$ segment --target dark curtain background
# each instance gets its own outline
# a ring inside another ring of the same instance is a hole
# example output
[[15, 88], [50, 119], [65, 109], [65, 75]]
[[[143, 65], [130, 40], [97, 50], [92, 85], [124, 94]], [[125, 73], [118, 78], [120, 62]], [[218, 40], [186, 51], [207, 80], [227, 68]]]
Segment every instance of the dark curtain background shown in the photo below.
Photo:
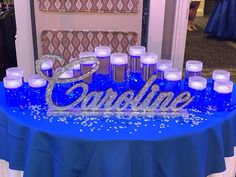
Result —
[[5, 75], [5, 70], [10, 67], [17, 66], [16, 57], [15, 43], [16, 27], [14, 10], [12, 9], [2, 13], [0, 16], [0, 77], [1, 81], [2, 79]]

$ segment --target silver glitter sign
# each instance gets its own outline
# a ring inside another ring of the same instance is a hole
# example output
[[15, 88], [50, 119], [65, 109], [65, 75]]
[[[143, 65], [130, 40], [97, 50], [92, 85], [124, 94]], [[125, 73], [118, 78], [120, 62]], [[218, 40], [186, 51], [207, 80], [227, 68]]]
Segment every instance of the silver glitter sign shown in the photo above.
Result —
[[[174, 92], [160, 92], [160, 86], [153, 82], [158, 78], [154, 74], [146, 83], [136, 96], [132, 90], [126, 91], [120, 95], [111, 88], [105, 91], [95, 91], [89, 92], [89, 87], [87, 83], [81, 82], [76, 82], [82, 80], [90, 76], [98, 70], [99, 66], [99, 60], [95, 57], [90, 57], [77, 59], [60, 68], [57, 72], [53, 74], [53, 77], [49, 77], [43, 74], [41, 70], [41, 66], [45, 61], [50, 60], [60, 62], [62, 62], [61, 58], [57, 56], [51, 55], [47, 55], [41, 59], [36, 61], [36, 69], [37, 73], [41, 75], [41, 77], [48, 81], [48, 85], [46, 93], [46, 100], [49, 106], [49, 110], [52, 115], [53, 111], [56, 114], [71, 114], [84, 112], [93, 113], [111, 113], [118, 114], [121, 112], [129, 114], [130, 113], [141, 113], [172, 114], [178, 112], [182, 113], [186, 106], [194, 99], [189, 92], [184, 92], [175, 97]], [[71, 82], [77, 83], [74, 85], [65, 92], [68, 97], [75, 89], [80, 88], [82, 91], [76, 100], [64, 106], [59, 106], [55, 104], [52, 98], [54, 88], [55, 84], [62, 83], [73, 83]], [[61, 74], [79, 64], [85, 63], [86, 62], [95, 62], [94, 68], [90, 71], [81, 76], [74, 78], [65, 79], [59, 78]]]

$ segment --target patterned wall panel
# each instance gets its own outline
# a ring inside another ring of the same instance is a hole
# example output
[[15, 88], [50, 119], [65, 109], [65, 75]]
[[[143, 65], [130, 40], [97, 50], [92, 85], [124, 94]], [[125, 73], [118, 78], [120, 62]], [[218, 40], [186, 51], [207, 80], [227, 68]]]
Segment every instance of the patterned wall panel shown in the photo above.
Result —
[[53, 54], [64, 57], [67, 61], [72, 57], [78, 57], [80, 52], [89, 51], [93, 51], [96, 46], [103, 45], [110, 46], [113, 52], [123, 52], [127, 53], [130, 46], [137, 44], [137, 38], [138, 36], [136, 32], [129, 32], [107, 31], [61, 31], [47, 30], [42, 32], [41, 38], [42, 46], [42, 51], [43, 55], [49, 54]]
[[96, 12], [117, 13], [136, 13], [138, 12], [138, 8], [139, 0], [39, 0], [39, 9], [43, 11], [51, 11], [58, 12], [56, 11], [67, 12]]

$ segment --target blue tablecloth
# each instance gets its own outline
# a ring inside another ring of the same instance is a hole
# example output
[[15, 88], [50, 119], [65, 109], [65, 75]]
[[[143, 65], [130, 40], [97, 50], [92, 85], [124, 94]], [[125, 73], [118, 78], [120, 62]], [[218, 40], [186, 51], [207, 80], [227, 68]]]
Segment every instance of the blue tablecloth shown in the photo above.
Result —
[[[190, 118], [177, 117], [175, 118], [164, 117], [123, 119], [119, 118], [74, 117], [49, 117], [44, 114], [44, 109], [38, 106], [30, 106], [26, 109], [7, 107], [5, 103], [3, 86], [0, 84], [0, 158], [9, 162], [11, 169], [20, 170], [24, 170], [24, 177], [205, 177], [209, 174], [225, 171], [225, 165], [224, 158], [235, 155], [233, 149], [236, 144], [236, 112], [217, 112], [210, 107], [204, 112], [197, 110], [189, 110]], [[233, 97], [233, 102], [236, 103], [236, 90], [234, 90]]]

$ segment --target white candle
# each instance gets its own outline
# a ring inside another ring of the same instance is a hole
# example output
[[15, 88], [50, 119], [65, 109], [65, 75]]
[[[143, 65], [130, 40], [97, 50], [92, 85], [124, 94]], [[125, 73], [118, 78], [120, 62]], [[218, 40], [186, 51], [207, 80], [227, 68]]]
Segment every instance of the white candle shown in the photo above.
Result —
[[194, 60], [190, 60], [186, 62], [186, 70], [190, 72], [201, 72], [203, 67], [203, 63], [200, 61]]
[[[80, 64], [76, 64], [78, 65], [74, 65], [72, 68], [75, 70], [80, 70]], [[76, 60], [76, 58], [70, 58], [69, 62], [71, 63], [72, 62]]]
[[22, 86], [23, 82], [22, 84], [22, 78], [20, 77], [12, 77], [12, 76], [10, 77], [6, 76], [5, 78], [4, 76], [3, 83], [5, 88], [10, 89], [16, 89]]
[[104, 76], [108, 78], [110, 76], [108, 76], [110, 72], [110, 67], [109, 69], [110, 63], [110, 57], [111, 51], [110, 47], [106, 46], [99, 46], [95, 48], [95, 53], [97, 58], [100, 63], [98, 70], [97, 69], [96, 74], [99, 74]]
[[[59, 79], [68, 79], [73, 78], [73, 71], [74, 70], [70, 69], [66, 71], [59, 76]], [[60, 68], [57, 68], [56, 71], [57, 73]]]
[[41, 70], [48, 70], [52, 69], [53, 65], [53, 64], [52, 60], [48, 60], [44, 62], [43, 62], [41, 66]]
[[[79, 54], [79, 58], [85, 58], [92, 57], [96, 57], [96, 54], [93, 52], [82, 52]], [[87, 65], [94, 65], [95, 63], [95, 61], [86, 61], [88, 62], [84, 62], [80, 65], [84, 65], [82, 64]]]
[[97, 57], [102, 57], [100, 58], [105, 57], [109, 57], [111, 53], [111, 50], [109, 46], [97, 46], [99, 47], [95, 47], [95, 53]]
[[142, 64], [151, 65], [157, 64], [158, 59], [158, 55], [154, 53], [145, 53], [141, 55], [141, 62]]
[[214, 86], [214, 90], [219, 93], [226, 94], [232, 93], [233, 89], [233, 83], [232, 81], [228, 81], [224, 80], [226, 81], [215, 81]]
[[23, 78], [24, 77], [24, 73], [23, 69], [22, 69], [18, 67], [10, 67], [12, 68], [8, 68], [6, 71], [6, 76], [11, 77], [19, 77]]
[[199, 90], [200, 91], [205, 89], [207, 85], [207, 79], [203, 77], [199, 76], [194, 76], [189, 78], [188, 86], [193, 89], [195, 90]]
[[30, 87], [35, 88], [40, 88], [46, 86], [46, 81], [45, 80], [40, 77], [42, 76], [36, 75], [32, 75], [31, 77], [30, 75], [28, 82]]
[[111, 67], [112, 78], [114, 82], [125, 82], [127, 79], [128, 62], [128, 55], [123, 53], [115, 53], [111, 55], [111, 61], [110, 59]]
[[212, 75], [212, 79], [215, 81], [223, 80], [227, 80], [227, 82], [230, 78], [230, 72], [223, 70], [214, 70]]
[[170, 60], [164, 59], [160, 59], [162, 60], [158, 60], [157, 63], [157, 70], [162, 71], [164, 71], [168, 69], [172, 68], [173, 64], [174, 63]]
[[154, 53], [145, 53], [141, 55], [140, 60], [141, 62], [142, 76], [143, 81], [148, 81], [152, 75], [156, 74], [156, 66], [158, 59], [158, 55]]
[[142, 54], [146, 53], [146, 48], [143, 46], [131, 46], [129, 50], [129, 55], [131, 56], [138, 57]]
[[130, 60], [130, 71], [133, 72], [140, 72], [141, 68], [140, 58], [142, 54], [146, 53], [146, 48], [142, 46], [131, 46], [129, 50]]
[[180, 69], [174, 68], [169, 69], [165, 70], [164, 74], [164, 78], [167, 80], [172, 81], [178, 81], [182, 79], [182, 71]]
[[128, 64], [128, 55], [123, 53], [115, 53], [111, 55], [110, 63], [114, 65], [123, 65]]

